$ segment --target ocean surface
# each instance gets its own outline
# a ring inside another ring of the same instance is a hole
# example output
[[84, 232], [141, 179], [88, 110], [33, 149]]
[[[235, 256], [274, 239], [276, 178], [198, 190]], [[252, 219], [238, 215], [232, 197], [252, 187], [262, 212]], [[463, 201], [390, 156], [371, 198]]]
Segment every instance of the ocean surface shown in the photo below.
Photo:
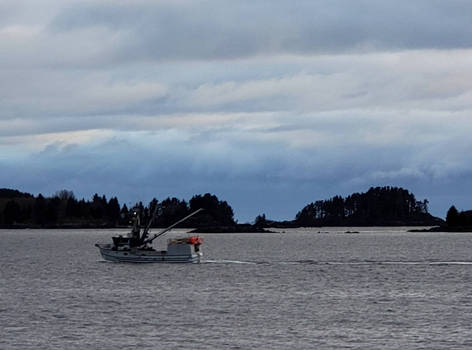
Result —
[[[94, 246], [95, 242], [108, 242], [116, 230], [0, 230], [0, 349], [351, 349], [472, 349], [472, 233], [407, 233], [405, 228], [317, 228], [291, 230], [269, 234], [203, 234], [204, 261], [200, 264], [129, 264], [104, 262]], [[165, 239], [157, 243], [163, 248]]]

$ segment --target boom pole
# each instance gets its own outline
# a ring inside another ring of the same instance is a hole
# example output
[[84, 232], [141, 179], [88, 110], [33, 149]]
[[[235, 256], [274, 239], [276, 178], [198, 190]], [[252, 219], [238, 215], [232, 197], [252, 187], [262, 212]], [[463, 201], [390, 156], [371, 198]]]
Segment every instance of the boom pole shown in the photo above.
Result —
[[169, 231], [176, 226], [181, 223], [198, 213], [204, 210], [203, 208], [200, 208], [187, 216], [168, 227], [157, 233], [155, 235], [148, 239], [143, 242], [142, 245], [152, 242], [155, 239], [159, 237]]

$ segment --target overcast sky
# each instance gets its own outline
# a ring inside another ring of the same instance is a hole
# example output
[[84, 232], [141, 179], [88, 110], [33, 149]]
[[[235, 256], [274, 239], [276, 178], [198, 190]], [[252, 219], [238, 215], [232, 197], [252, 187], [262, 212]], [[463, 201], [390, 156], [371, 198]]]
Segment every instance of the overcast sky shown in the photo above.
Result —
[[172, 196], [189, 200], [194, 194], [210, 192], [229, 202], [239, 221], [250, 221], [261, 212], [274, 219], [292, 219], [300, 208], [314, 200], [366, 191], [371, 186], [393, 185], [407, 188], [420, 199], [429, 198], [431, 213], [443, 217], [452, 203], [460, 209], [472, 209], [472, 2], [468, 0], [394, 0], [226, 1], [142, 0], [126, 1], [0, 0], [0, 186], [49, 195], [60, 189], [73, 190], [77, 197], [89, 198], [95, 193], [117, 196], [125, 204]]

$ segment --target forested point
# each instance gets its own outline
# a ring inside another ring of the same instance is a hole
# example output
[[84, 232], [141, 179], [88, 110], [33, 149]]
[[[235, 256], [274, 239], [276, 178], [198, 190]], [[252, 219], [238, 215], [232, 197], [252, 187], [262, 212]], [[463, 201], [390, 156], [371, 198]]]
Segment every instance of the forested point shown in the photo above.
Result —
[[129, 209], [125, 203], [121, 206], [116, 196], [109, 199], [104, 195], [100, 196], [96, 193], [91, 200], [77, 199], [72, 191], [64, 190], [59, 191], [50, 197], [44, 197], [41, 193], [37, 196], [10, 189], [0, 189], [0, 226], [10, 228], [20, 227], [43, 228], [103, 228], [128, 227], [135, 212], [139, 214], [143, 224], [147, 224], [155, 209], [158, 205], [158, 216], [154, 221], [152, 227], [167, 227], [200, 208], [207, 209], [185, 222], [185, 227], [195, 227], [224, 225], [228, 226], [235, 225], [233, 209], [225, 201], [221, 201], [215, 196], [208, 193], [204, 195], [196, 195], [188, 202], [174, 198], [167, 198], [161, 202], [156, 199], [145, 205], [140, 201]]

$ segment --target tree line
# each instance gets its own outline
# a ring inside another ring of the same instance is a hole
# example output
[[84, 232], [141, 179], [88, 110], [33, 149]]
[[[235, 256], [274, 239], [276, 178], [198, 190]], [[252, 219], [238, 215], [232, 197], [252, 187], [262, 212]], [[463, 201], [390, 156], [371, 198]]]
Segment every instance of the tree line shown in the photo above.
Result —
[[44, 197], [41, 193], [36, 196], [11, 189], [0, 189], [0, 225], [4, 226], [45, 227], [115, 227], [128, 226], [134, 215], [139, 215], [143, 224], [147, 224], [156, 209], [158, 214], [153, 223], [153, 227], [167, 227], [199, 208], [207, 209], [196, 217], [190, 218], [184, 225], [194, 227], [224, 225], [235, 225], [233, 210], [226, 201], [221, 201], [214, 195], [208, 193], [203, 195], [194, 195], [189, 202], [175, 198], [167, 198], [161, 201], [155, 198], [145, 206], [141, 201], [129, 208], [126, 204], [121, 205], [116, 197], [107, 199], [105, 195], [100, 196], [96, 193], [91, 200], [77, 199], [72, 191], [62, 190], [49, 197]]
[[[0, 189], [0, 226], [5, 227], [121, 227], [128, 226], [133, 216], [138, 212], [143, 224], [147, 224], [155, 210], [158, 214], [153, 223], [153, 227], [167, 227], [201, 207], [206, 210], [189, 219], [184, 225], [190, 227], [211, 229], [215, 232], [232, 232], [237, 231], [252, 232], [269, 227], [292, 227], [341, 226], [378, 226], [407, 225], [428, 226], [443, 225], [444, 221], [428, 213], [428, 199], [418, 200], [408, 190], [398, 187], [384, 187], [371, 187], [366, 193], [354, 193], [346, 197], [336, 196], [326, 200], [318, 200], [307, 205], [298, 212], [293, 220], [280, 222], [267, 219], [265, 214], [257, 216], [253, 225], [236, 223], [233, 210], [228, 203], [211, 194], [195, 195], [188, 201], [170, 197], [160, 201], [155, 198], [146, 204], [139, 202], [129, 208], [126, 204], [121, 205], [116, 197], [107, 198], [96, 194], [89, 200], [76, 198], [72, 191], [62, 190], [49, 197], [45, 197], [40, 194], [36, 196], [13, 189]], [[472, 227], [472, 211], [459, 211], [453, 206], [448, 211], [446, 220], [448, 227]]]

